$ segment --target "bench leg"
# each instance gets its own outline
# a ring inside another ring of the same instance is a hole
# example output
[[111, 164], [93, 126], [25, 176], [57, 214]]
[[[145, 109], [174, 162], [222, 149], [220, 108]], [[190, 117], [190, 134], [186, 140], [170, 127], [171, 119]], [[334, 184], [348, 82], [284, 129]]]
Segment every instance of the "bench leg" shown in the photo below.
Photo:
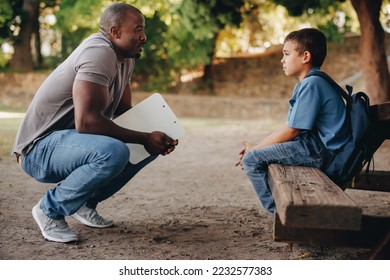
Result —
[[325, 229], [287, 227], [282, 224], [277, 214], [275, 215], [274, 226], [274, 237], [273, 235], [274, 241], [292, 243], [290, 242], [312, 245], [349, 247], [358, 248], [372, 248], [371, 253], [367, 258], [378, 259], [390, 259], [390, 217], [382, 217], [362, 215], [362, 227], [360, 231], [329, 230]]
[[371, 260], [389, 260], [390, 258], [390, 230], [385, 237], [371, 250], [369, 258]]

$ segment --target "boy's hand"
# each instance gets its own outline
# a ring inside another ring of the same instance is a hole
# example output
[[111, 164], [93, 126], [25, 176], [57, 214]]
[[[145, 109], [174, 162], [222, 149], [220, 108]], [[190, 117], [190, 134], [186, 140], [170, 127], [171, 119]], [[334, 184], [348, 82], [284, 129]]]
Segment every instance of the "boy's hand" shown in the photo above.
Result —
[[241, 143], [245, 146], [239, 153], [239, 158], [235, 165], [236, 166], [241, 165], [242, 167], [242, 160], [245, 154], [249, 151], [253, 149], [254, 149], [255, 145], [252, 144], [246, 141], [244, 141]]

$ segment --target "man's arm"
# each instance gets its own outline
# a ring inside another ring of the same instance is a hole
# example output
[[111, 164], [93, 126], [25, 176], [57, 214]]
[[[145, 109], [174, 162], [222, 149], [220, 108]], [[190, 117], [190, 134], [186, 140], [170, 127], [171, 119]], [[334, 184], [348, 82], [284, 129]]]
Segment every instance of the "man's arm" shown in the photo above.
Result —
[[126, 143], [135, 143], [144, 145], [145, 149], [152, 155], [165, 154], [172, 152], [177, 143], [177, 142], [161, 132], [156, 131], [151, 133], [140, 132], [126, 129], [117, 125], [103, 114], [104, 111], [109, 104], [109, 93], [107, 87], [92, 82], [76, 80], [73, 86], [73, 98], [76, 130], [81, 133], [97, 134], [109, 136], [120, 140]]
[[288, 127], [286, 123], [285, 125], [281, 127], [264, 139], [257, 144], [252, 144], [245, 141], [242, 142], [245, 147], [241, 150], [239, 154], [239, 158], [235, 165], [237, 166], [240, 165], [243, 157], [248, 151], [256, 149], [260, 149], [273, 144], [286, 142], [291, 140], [297, 136], [299, 135], [300, 131], [299, 129], [293, 128]]
[[126, 84], [128, 85], [126, 86], [123, 94], [121, 99], [115, 112], [114, 117], [118, 117], [119, 116], [127, 111], [132, 108], [132, 95], [131, 86], [130, 84]]

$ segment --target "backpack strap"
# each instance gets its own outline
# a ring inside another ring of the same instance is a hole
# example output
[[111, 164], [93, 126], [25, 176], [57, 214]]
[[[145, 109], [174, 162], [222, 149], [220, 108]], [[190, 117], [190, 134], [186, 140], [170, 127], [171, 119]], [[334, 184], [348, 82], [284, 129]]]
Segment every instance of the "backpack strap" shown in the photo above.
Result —
[[348, 93], [343, 90], [341, 86], [332, 79], [329, 75], [322, 71], [310, 71], [312, 72], [308, 73], [306, 77], [314, 76], [318, 76], [323, 78], [329, 82], [336, 90], [346, 101], [348, 103], [350, 102], [352, 93], [352, 87], [348, 85], [346, 86]]

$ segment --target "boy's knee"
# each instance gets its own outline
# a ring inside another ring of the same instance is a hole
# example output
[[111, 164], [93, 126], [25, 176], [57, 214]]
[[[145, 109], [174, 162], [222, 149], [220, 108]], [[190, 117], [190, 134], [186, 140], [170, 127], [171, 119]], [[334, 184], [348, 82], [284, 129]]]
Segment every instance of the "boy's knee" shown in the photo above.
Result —
[[242, 160], [242, 165], [244, 169], [247, 173], [253, 171], [258, 171], [262, 169], [266, 169], [267, 167], [267, 163], [264, 161], [260, 159], [262, 158], [255, 157], [253, 151], [248, 151], [244, 156]]
[[255, 165], [255, 160], [252, 152], [250, 151], [246, 153], [242, 159], [242, 165], [244, 169], [246, 172], [250, 170], [254, 169]]

